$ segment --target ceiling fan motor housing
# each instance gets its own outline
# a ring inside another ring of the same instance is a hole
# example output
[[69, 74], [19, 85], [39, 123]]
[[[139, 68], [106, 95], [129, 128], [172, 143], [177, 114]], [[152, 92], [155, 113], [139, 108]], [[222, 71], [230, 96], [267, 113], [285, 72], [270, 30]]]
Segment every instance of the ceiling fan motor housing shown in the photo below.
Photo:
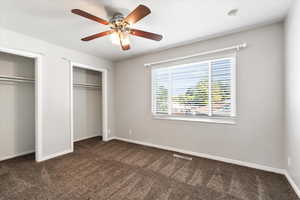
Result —
[[110, 18], [110, 23], [114, 24], [119, 23], [121, 23], [124, 19], [124, 15], [121, 13], [115, 13], [111, 19]]
[[114, 30], [118, 32], [128, 32], [129, 30], [129, 25], [124, 19], [124, 15], [121, 13], [117, 13], [111, 18], [110, 22], [111, 26], [111, 28]]

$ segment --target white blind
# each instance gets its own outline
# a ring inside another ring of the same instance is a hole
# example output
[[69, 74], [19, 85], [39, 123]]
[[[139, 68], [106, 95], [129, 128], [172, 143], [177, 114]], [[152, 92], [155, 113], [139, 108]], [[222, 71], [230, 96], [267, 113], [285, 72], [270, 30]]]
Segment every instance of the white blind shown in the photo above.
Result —
[[229, 117], [235, 115], [233, 107], [233, 73], [234, 57], [230, 57], [213, 60], [208, 60], [195, 63], [185, 64], [177, 66], [173, 66], [157, 68], [152, 68], [152, 111], [153, 115], [162, 115], [186, 117], [209, 116]]

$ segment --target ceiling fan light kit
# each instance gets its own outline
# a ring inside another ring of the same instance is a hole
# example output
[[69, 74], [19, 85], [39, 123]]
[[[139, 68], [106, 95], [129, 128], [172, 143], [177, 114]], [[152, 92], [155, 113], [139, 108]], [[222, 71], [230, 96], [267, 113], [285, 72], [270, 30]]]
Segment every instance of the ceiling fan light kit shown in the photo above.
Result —
[[151, 10], [147, 7], [143, 5], [139, 5], [139, 6], [126, 17], [125, 17], [120, 13], [115, 13], [113, 17], [108, 21], [95, 16], [88, 13], [79, 9], [73, 9], [72, 12], [73, 13], [89, 19], [97, 22], [101, 24], [110, 26], [110, 30], [92, 35], [81, 39], [84, 41], [90, 41], [97, 38], [109, 35], [111, 35], [111, 40], [113, 44], [117, 44], [121, 46], [122, 50], [130, 50], [130, 42], [129, 35], [132, 35], [156, 41], [162, 40], [163, 36], [158, 34], [153, 33], [131, 28], [131, 26], [145, 17], [151, 13]]

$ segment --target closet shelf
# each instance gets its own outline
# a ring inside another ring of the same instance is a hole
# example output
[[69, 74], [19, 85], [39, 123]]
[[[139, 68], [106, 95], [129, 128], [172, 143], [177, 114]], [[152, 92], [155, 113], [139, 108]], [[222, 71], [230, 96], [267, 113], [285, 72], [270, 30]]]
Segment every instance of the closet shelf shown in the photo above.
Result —
[[101, 86], [94, 84], [83, 84], [77, 83], [72, 85], [75, 87], [83, 87], [88, 88], [101, 89]]
[[34, 79], [26, 77], [12, 76], [6, 76], [0, 75], [0, 81], [4, 81], [15, 82], [19, 82], [30, 83], [34, 83], [35, 81]]

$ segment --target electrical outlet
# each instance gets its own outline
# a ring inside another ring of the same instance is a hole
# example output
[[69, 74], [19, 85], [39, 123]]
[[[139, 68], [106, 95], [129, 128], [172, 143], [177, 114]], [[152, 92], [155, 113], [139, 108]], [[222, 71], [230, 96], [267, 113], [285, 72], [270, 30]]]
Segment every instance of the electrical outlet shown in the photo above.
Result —
[[291, 166], [292, 162], [291, 164], [291, 159], [292, 158], [288, 157], [288, 166]]
[[129, 129], [129, 135], [131, 136], [133, 132], [132, 133], [132, 129]]

